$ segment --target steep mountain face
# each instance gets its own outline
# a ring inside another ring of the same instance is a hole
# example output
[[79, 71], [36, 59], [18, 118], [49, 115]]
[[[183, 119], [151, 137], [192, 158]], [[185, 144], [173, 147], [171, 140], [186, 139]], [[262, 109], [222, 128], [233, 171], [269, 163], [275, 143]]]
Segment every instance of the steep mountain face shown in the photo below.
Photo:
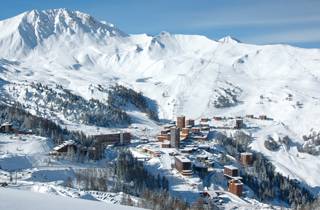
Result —
[[106, 89], [117, 84], [125, 86], [141, 92], [158, 104], [159, 118], [172, 119], [177, 115], [184, 114], [189, 117], [196, 118], [203, 116], [224, 115], [265, 114], [284, 125], [299, 139], [311, 129], [320, 127], [320, 120], [314, 116], [320, 115], [320, 94], [318, 90], [320, 73], [320, 51], [316, 49], [304, 49], [283, 45], [272, 45], [260, 46], [241, 43], [234, 38], [226, 37], [217, 41], [211, 40], [203, 36], [191, 35], [174, 35], [163, 31], [158, 36], [138, 35], [128, 35], [112, 25], [97, 20], [86, 14], [60, 9], [40, 11], [34, 10], [0, 22], [0, 75], [3, 80], [9, 82], [34, 81], [53, 86], [58, 84], [88, 100], [92, 98], [105, 102], [106, 95], [96, 87], [102, 86]]
[[87, 39], [91, 39], [99, 43], [103, 43], [109, 37], [118, 36], [122, 37], [127, 36], [124, 32], [120, 31], [111, 24], [99, 22], [89, 15], [79, 12], [75, 12], [64, 9], [55, 9], [51, 10], [47, 10], [43, 11], [33, 10], [32, 11], [23, 13], [15, 17], [0, 22], [0, 27], [3, 31], [0, 36], [1, 42], [1, 46], [9, 48], [1, 55], [7, 57], [27, 55], [30, 51], [40, 45], [49, 44], [45, 41], [48, 39], [55, 40], [63, 40], [71, 46], [75, 40], [78, 43]]

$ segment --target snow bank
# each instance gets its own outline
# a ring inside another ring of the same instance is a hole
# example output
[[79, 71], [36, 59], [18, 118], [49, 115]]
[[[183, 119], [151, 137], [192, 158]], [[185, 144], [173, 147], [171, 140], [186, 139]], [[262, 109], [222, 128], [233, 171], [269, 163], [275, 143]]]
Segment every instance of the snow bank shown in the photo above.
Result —
[[90, 209], [99, 210], [132, 210], [136, 209], [137, 210], [142, 208], [129, 207], [127, 206], [109, 204], [101, 202], [98, 202], [81, 199], [74, 199], [67, 197], [57, 196], [37, 193], [26, 191], [3, 188], [0, 188], [0, 209], [21, 210], [44, 210], [42, 209], [51, 210], [63, 209], [66, 210], [75, 210], [73, 209], [82, 210], [86, 210]]

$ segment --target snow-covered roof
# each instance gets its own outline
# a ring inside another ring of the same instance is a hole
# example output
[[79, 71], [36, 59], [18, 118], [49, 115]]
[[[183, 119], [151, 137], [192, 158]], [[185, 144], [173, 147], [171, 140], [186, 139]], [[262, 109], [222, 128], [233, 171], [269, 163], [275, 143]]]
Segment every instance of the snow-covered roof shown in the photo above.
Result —
[[207, 168], [207, 166], [203, 163], [198, 161], [194, 161], [193, 164], [195, 166], [199, 168]]
[[197, 158], [199, 158], [203, 159], [208, 158], [208, 155], [206, 154], [201, 154], [197, 155]]
[[210, 148], [210, 146], [205, 144], [200, 144], [197, 146], [201, 149], [202, 148]]
[[236, 177], [232, 177], [232, 180], [229, 181], [235, 183], [233, 184], [238, 184], [242, 185], [243, 184], [241, 180], [242, 180], [242, 177], [238, 176]]
[[12, 126], [12, 123], [6, 122], [2, 124], [0, 125], [2, 126]]
[[184, 163], [192, 162], [189, 160], [189, 159], [181, 155], [178, 155], [174, 157], [176, 158], [180, 161]]
[[226, 168], [227, 168], [231, 170], [237, 170], [238, 168], [232, 165], [227, 165], [223, 167]]
[[241, 155], [252, 155], [252, 153], [250, 152], [245, 152], [241, 153]]
[[182, 152], [190, 152], [194, 150], [194, 148], [190, 147], [189, 148], [185, 148], [179, 150]]
[[53, 148], [53, 150], [57, 151], [58, 150], [59, 150], [64, 147], [67, 146], [72, 145], [76, 145], [76, 142], [72, 140], [67, 140], [69, 141], [66, 141], [59, 145]]

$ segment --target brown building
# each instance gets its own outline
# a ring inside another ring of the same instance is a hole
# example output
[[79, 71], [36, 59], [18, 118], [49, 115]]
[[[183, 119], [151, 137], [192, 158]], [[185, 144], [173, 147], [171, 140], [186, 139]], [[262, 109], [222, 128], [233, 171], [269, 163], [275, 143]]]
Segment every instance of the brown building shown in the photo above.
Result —
[[179, 116], [177, 117], [176, 126], [181, 129], [184, 128], [185, 128], [185, 116]]
[[214, 116], [213, 119], [219, 121], [223, 119], [223, 118], [218, 116]]
[[109, 134], [105, 134], [93, 135], [92, 137], [95, 143], [99, 144], [102, 143], [106, 145], [119, 144], [129, 144], [131, 139], [131, 137], [130, 133], [124, 133], [120, 132], [122, 133]]
[[180, 137], [180, 141], [181, 141], [185, 140], [189, 138], [189, 134], [181, 134]]
[[179, 152], [183, 153], [187, 153], [191, 154], [196, 150], [193, 148], [184, 148], [179, 150], [181, 151]]
[[209, 124], [207, 123], [202, 123], [201, 122], [200, 127], [209, 127]]
[[207, 124], [203, 125], [202, 125], [200, 129], [202, 131], [210, 131], [210, 126]]
[[170, 128], [175, 127], [175, 124], [169, 124], [167, 125], [166, 125], [162, 128], [165, 130], [169, 130], [170, 132]]
[[186, 122], [186, 127], [193, 127], [195, 125], [195, 121], [192, 119], [187, 119]]
[[243, 187], [243, 183], [239, 180], [237, 180], [233, 179], [229, 181], [228, 184], [228, 191], [240, 197], [241, 196], [242, 196]]
[[195, 171], [201, 174], [204, 174], [208, 172], [208, 167], [205, 163], [197, 161], [193, 163], [193, 167], [194, 171]]
[[189, 134], [190, 129], [188, 128], [182, 128], [181, 133], [184, 134]]
[[168, 141], [164, 141], [161, 145], [162, 148], [170, 148], [170, 142]]
[[53, 152], [50, 153], [54, 155], [58, 155], [66, 153], [72, 154], [70, 153], [76, 153], [78, 151], [78, 147], [81, 145], [72, 140], [67, 140], [69, 141], [66, 141], [59, 145], [53, 148]]
[[240, 160], [241, 164], [246, 166], [248, 165], [252, 165], [253, 161], [253, 154], [248, 152], [244, 152], [246, 153], [241, 153], [240, 156]]
[[235, 122], [235, 129], [241, 129], [242, 128], [244, 124], [243, 125], [243, 120], [241, 119], [236, 119]]
[[97, 148], [95, 147], [87, 147], [87, 150], [88, 156], [90, 159], [97, 160], [99, 159], [99, 155], [97, 151]]
[[149, 154], [153, 156], [154, 157], [160, 157], [161, 156], [161, 152], [159, 150], [148, 148], [144, 148], [144, 151]]
[[159, 133], [162, 135], [164, 135], [170, 133], [170, 129], [166, 129], [164, 130], [163, 130]]
[[189, 138], [189, 133], [190, 129], [188, 128], [182, 128], [180, 136], [180, 140], [184, 140]]
[[260, 114], [259, 119], [263, 120], [267, 120], [267, 116], [265, 115], [261, 115]]
[[171, 138], [171, 135], [169, 134], [159, 134], [161, 135], [157, 135], [157, 136], [158, 141], [162, 141], [161, 142], [168, 140], [169, 142]]
[[103, 150], [109, 145], [116, 145], [114, 144], [120, 145], [129, 144], [131, 140], [131, 134], [129, 133], [124, 133], [120, 132], [122, 133], [108, 134], [94, 135], [92, 136], [93, 140], [93, 144], [92, 146], [96, 148], [98, 158], [102, 158]]
[[174, 127], [170, 129], [170, 133], [171, 137], [170, 141], [172, 149], [173, 148], [179, 148], [180, 146], [180, 129], [176, 127]]
[[81, 144], [76, 142], [72, 140], [68, 140], [57, 146], [53, 148], [53, 151], [48, 154], [53, 155], [68, 155], [70, 156], [78, 154], [79, 155], [86, 156], [90, 159], [96, 160], [99, 159], [98, 153], [97, 152], [97, 148], [93, 146], [91, 147], [82, 146]]
[[186, 175], [187, 176], [192, 175], [192, 168], [191, 161], [187, 158], [183, 156], [179, 155], [177, 156], [175, 156], [175, 167], [182, 175]]
[[226, 165], [228, 166], [224, 166], [224, 175], [228, 177], [235, 177], [239, 176], [239, 171], [237, 167], [230, 165]]
[[208, 118], [201, 118], [200, 121], [202, 123], [206, 123], [210, 121], [210, 119]]
[[0, 128], [0, 132], [5, 133], [9, 133], [14, 132], [13, 125], [9, 123], [5, 123], [1, 125]]
[[199, 134], [200, 132], [200, 128], [195, 127], [191, 127], [193, 128], [191, 129], [193, 134]]

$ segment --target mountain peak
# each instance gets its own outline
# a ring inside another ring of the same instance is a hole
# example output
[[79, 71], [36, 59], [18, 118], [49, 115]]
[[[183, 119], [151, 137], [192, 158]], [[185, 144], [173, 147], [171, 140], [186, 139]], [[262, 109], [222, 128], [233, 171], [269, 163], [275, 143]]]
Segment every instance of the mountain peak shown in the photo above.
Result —
[[[101, 35], [112, 36], [126, 36], [126, 34], [118, 29], [112, 24], [105, 22], [99, 21], [94, 18], [88, 14], [77, 11], [73, 11], [63, 8], [58, 9], [40, 10], [33, 10], [25, 14], [23, 20], [24, 18], [25, 23], [30, 24], [35, 27], [35, 30], [40, 29], [51, 29], [51, 34], [55, 34], [59, 33], [68, 32], [72, 34], [80, 31], [86, 33], [100, 33]], [[43, 32], [49, 32], [48, 30]]]
[[19, 50], [23, 53], [26, 50], [34, 48], [50, 37], [60, 38], [61, 37], [65, 38], [74, 36], [80, 43], [86, 36], [100, 41], [104, 41], [110, 37], [123, 37], [128, 35], [117, 28], [112, 24], [100, 21], [85, 13], [77, 11], [73, 11], [63, 8], [58, 9], [38, 10], [33, 10], [25, 12], [12, 18], [0, 21], [0, 30], [4, 32], [0, 35], [0, 39], [7, 40], [6, 42], [14, 54], [19, 54]]
[[237, 39], [233, 37], [229, 36], [226, 36], [218, 40], [219, 42], [224, 43], [240, 43], [242, 42]]

